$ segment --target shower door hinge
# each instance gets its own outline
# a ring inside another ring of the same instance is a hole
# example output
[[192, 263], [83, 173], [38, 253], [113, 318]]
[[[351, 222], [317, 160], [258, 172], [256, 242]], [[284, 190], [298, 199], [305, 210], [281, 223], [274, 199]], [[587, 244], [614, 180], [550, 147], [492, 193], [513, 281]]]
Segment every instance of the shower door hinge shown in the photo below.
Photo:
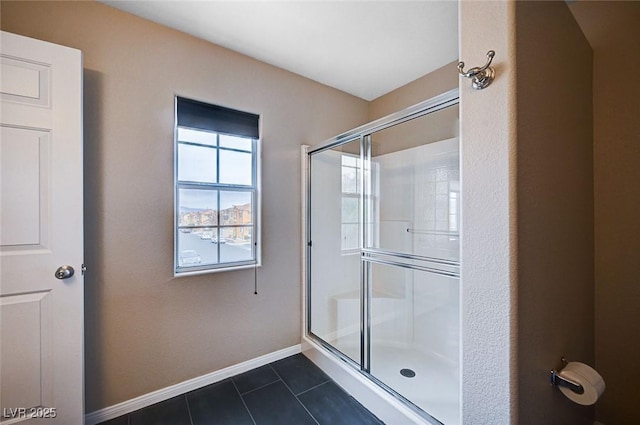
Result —
[[309, 246], [307, 247], [312, 247], [312, 241], [308, 241], [307, 245]]

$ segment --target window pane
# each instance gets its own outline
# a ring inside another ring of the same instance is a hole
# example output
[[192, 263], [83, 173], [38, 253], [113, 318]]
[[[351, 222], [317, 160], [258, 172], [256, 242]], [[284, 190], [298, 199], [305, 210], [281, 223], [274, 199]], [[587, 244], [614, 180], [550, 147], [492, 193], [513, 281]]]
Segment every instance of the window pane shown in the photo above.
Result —
[[224, 150], [220, 150], [220, 183], [242, 185], [252, 185], [252, 154]]
[[349, 167], [342, 166], [342, 193], [358, 193], [358, 188], [357, 169]]
[[212, 146], [216, 146], [216, 138], [217, 134], [215, 133], [184, 128], [178, 126], [178, 142], [188, 142], [208, 145]]
[[220, 146], [235, 149], [248, 151], [252, 151], [252, 139], [243, 137], [226, 135], [220, 134]]
[[181, 229], [178, 233], [178, 267], [191, 267], [218, 263], [217, 245], [212, 242], [212, 236], [217, 234], [217, 228], [207, 228], [205, 229], [199, 229], [188, 232], [184, 231], [192, 229]]
[[454, 232], [458, 232], [458, 218], [459, 214], [458, 199], [458, 192], [449, 192], [449, 231]]
[[359, 235], [360, 225], [356, 223], [354, 224], [342, 224], [342, 250], [359, 249]]
[[342, 197], [342, 223], [358, 223], [359, 219], [359, 199], [355, 197]]
[[342, 158], [342, 165], [345, 166], [357, 167], [359, 164], [359, 157], [351, 155], [343, 155]]
[[218, 211], [217, 196], [217, 191], [209, 190], [185, 189], [179, 189], [179, 226], [213, 226], [217, 225], [217, 215]]
[[221, 262], [228, 262], [247, 261], [253, 259], [253, 226], [242, 226], [244, 227], [222, 228], [220, 229], [221, 237], [220, 250]]
[[222, 191], [220, 193], [220, 225], [239, 225], [252, 224], [252, 192]]
[[214, 183], [216, 182], [216, 157], [217, 149], [183, 144], [179, 142], [178, 147], [178, 180], [183, 181]]

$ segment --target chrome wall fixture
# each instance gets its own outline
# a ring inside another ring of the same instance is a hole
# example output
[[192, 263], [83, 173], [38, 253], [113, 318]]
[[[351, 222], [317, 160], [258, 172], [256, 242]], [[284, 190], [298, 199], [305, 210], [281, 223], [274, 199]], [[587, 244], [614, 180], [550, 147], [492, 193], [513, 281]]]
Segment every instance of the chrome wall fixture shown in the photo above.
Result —
[[495, 77], [495, 69], [490, 66], [495, 53], [493, 50], [487, 51], [487, 62], [482, 68], [476, 67], [470, 69], [466, 72], [462, 71], [465, 65], [463, 61], [459, 62], [457, 67], [460, 74], [464, 77], [472, 79], [472, 85], [473, 89], [480, 90], [485, 88], [491, 84]]

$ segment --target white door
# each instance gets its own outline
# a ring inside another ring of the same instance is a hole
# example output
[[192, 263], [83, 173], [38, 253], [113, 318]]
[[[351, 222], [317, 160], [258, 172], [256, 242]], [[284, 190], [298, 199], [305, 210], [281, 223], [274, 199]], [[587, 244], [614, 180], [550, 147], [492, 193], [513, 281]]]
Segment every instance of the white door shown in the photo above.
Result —
[[[82, 149], [82, 68], [80, 51], [8, 33], [1, 31], [0, 111], [0, 385], [1, 425], [18, 424], [74, 425], [83, 423], [83, 214]], [[55, 278], [56, 269], [66, 265], [72, 267], [76, 272], [67, 279]]]

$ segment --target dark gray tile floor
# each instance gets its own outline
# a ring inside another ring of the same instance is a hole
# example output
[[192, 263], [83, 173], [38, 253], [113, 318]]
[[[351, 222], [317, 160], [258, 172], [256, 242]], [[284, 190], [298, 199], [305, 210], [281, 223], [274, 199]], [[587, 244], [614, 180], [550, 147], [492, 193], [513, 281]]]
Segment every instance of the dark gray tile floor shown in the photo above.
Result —
[[308, 359], [303, 354], [297, 354], [208, 386], [145, 408], [103, 423], [100, 425], [307, 425], [382, 425], [381, 421], [349, 395]]

